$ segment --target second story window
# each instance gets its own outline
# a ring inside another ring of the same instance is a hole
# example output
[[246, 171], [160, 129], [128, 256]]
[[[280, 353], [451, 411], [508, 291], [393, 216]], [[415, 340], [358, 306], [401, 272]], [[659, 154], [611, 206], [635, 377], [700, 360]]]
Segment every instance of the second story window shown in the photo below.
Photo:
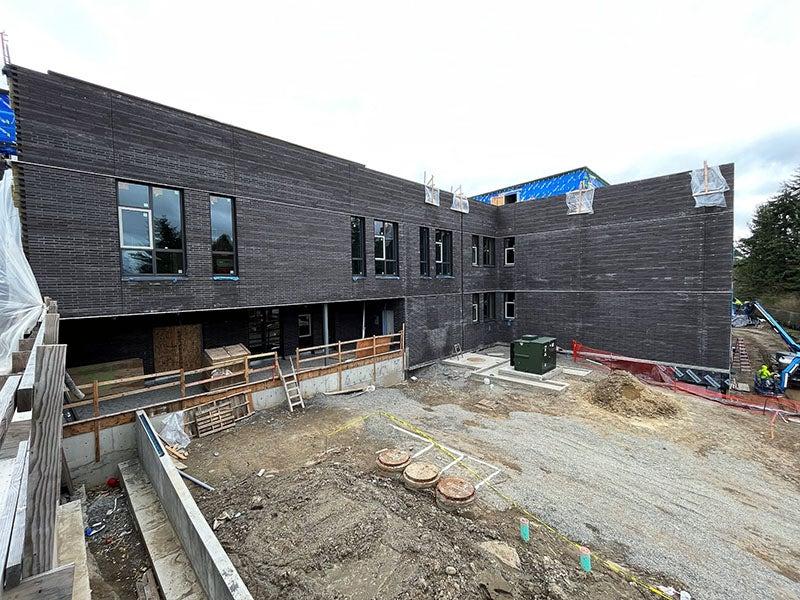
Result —
[[363, 217], [351, 216], [351, 250], [352, 276], [366, 276], [365, 265], [365, 220]]
[[471, 263], [474, 267], [479, 265], [479, 248], [480, 238], [476, 235], [472, 235], [471, 254]]
[[182, 204], [182, 196], [179, 190], [125, 182], [118, 182], [117, 187], [119, 230], [122, 274], [126, 276], [151, 275], [182, 275], [185, 271]]
[[228, 275], [233, 276], [237, 274], [235, 228], [235, 210], [233, 198], [211, 195], [210, 200], [211, 234], [212, 266], [212, 274], [217, 275]]
[[398, 230], [397, 223], [374, 220], [375, 271], [375, 275], [392, 276], [399, 276], [398, 263]]
[[490, 237], [483, 237], [483, 266], [495, 266], [495, 239]]
[[515, 237], [508, 237], [504, 239], [504, 266], [513, 266], [515, 263]]
[[438, 230], [435, 233], [436, 257], [435, 255], [436, 269], [436, 276], [453, 276], [452, 247], [452, 231]]
[[420, 237], [419, 242], [419, 252], [420, 272], [420, 276], [425, 277], [430, 277], [430, 232], [428, 227], [420, 227], [419, 233]]

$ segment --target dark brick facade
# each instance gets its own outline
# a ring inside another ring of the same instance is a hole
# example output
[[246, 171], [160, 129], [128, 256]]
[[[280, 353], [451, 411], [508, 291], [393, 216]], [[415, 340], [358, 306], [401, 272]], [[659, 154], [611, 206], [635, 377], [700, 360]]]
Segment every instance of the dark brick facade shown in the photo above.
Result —
[[[629, 355], [728, 368], [733, 192], [728, 193], [728, 209], [694, 209], [687, 172], [596, 190], [594, 215], [567, 216], [564, 196], [500, 207], [471, 202], [468, 216], [448, 209], [453, 197], [442, 191], [440, 207], [425, 205], [422, 185], [368, 169], [359, 164], [63, 76], [13, 67], [7, 69], [17, 119], [19, 159], [15, 172], [22, 189], [22, 210], [28, 255], [43, 293], [57, 299], [63, 318], [101, 317], [275, 306], [285, 307], [284, 338], [296, 335], [295, 305], [339, 302], [331, 320], [336, 338], [345, 339], [360, 335], [361, 315], [356, 301], [391, 302], [397, 324], [407, 324], [411, 365], [449, 354], [456, 342], [468, 349], [528, 332], [555, 334], [563, 346], [573, 339]], [[180, 188], [183, 192], [187, 271], [182, 278], [126, 281], [120, 274], [116, 192], [117, 178]], [[239, 280], [219, 282], [211, 277], [209, 193], [236, 198]], [[453, 231], [453, 277], [419, 277], [419, 226]], [[400, 277], [383, 279], [374, 275], [373, 218], [400, 224]], [[353, 280], [350, 269], [350, 215], [366, 217], [366, 278]], [[496, 267], [471, 266], [471, 235], [496, 236]], [[496, 294], [497, 320], [472, 324], [470, 303], [472, 292]], [[203, 316], [206, 341], [245, 335], [242, 323], [218, 326], [218, 315]], [[509, 323], [501, 319], [504, 291], [516, 291], [517, 320]], [[515, 267], [502, 266], [503, 236], [516, 236], [517, 258]], [[733, 165], [722, 168], [732, 188]]]

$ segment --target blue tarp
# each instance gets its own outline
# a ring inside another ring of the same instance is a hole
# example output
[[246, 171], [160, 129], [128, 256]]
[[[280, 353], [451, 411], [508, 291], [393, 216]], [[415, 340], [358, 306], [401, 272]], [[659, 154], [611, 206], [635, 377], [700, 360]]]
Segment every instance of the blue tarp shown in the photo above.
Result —
[[15, 117], [11, 107], [8, 92], [0, 92], [0, 154], [16, 154], [16, 136]]
[[579, 189], [581, 182], [586, 181], [587, 186], [596, 188], [608, 185], [608, 183], [585, 166], [571, 171], [503, 188], [475, 196], [470, 199], [490, 204], [493, 197], [509, 194], [517, 192], [517, 201], [525, 201], [545, 198], [564, 194], [570, 191]]

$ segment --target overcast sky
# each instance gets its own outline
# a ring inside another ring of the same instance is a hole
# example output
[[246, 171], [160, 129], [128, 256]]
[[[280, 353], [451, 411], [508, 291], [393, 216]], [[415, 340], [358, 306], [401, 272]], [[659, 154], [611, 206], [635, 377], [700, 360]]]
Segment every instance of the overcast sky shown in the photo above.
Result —
[[610, 2], [356, 2], [128, 2], [98, 1], [44, 2], [3, 0], [0, 29], [8, 31], [13, 63], [40, 70], [53, 70], [367, 164], [371, 168], [419, 181], [427, 169], [444, 190], [460, 184], [468, 195], [585, 165], [613, 183], [697, 168], [705, 158], [712, 164], [736, 162], [736, 238], [746, 235], [754, 206], [771, 196], [800, 163], [800, 2]]

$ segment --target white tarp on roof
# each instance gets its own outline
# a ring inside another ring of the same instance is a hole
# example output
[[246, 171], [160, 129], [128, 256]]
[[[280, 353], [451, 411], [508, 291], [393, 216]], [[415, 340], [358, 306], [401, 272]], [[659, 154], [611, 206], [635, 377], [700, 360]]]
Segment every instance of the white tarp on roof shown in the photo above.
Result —
[[692, 194], [695, 199], [695, 207], [708, 207], [715, 206], [725, 208], [726, 204], [724, 193], [729, 190], [729, 186], [722, 175], [718, 166], [703, 167], [705, 168], [696, 169], [691, 172], [691, 180]]
[[22, 245], [19, 213], [13, 203], [12, 194], [12, 172], [10, 168], [0, 172], [0, 251], [0, 374], [9, 372], [11, 367], [11, 353], [18, 349], [18, 342], [25, 332], [35, 325], [42, 312], [44, 305], [35, 277], [24, 253]]

